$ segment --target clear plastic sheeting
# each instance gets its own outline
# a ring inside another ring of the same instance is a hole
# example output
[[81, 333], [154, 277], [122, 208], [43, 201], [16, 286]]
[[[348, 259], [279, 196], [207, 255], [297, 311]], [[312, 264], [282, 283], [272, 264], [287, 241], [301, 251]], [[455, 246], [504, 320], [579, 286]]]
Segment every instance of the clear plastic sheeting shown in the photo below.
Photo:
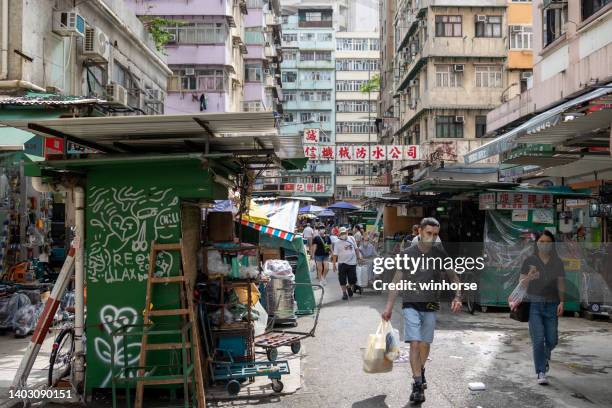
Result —
[[44, 303], [39, 303], [34, 305], [30, 304], [19, 309], [15, 315], [15, 325], [14, 323], [15, 336], [24, 337], [32, 333], [37, 323], [39, 317], [44, 307]]
[[0, 330], [11, 330], [15, 329], [17, 313], [19, 310], [31, 304], [30, 298], [25, 293], [15, 293], [10, 296], [0, 298]]
[[496, 211], [486, 211], [485, 225], [484, 230], [484, 250], [487, 260], [487, 266], [506, 269], [520, 269], [523, 261], [527, 256], [531, 255], [533, 248], [533, 244], [529, 236], [526, 236], [530, 231], [526, 228], [513, 223], [509, 218]]
[[291, 265], [288, 261], [284, 260], [277, 260], [267, 260], [264, 265], [264, 274], [268, 277], [289, 279], [293, 282], [294, 274]]

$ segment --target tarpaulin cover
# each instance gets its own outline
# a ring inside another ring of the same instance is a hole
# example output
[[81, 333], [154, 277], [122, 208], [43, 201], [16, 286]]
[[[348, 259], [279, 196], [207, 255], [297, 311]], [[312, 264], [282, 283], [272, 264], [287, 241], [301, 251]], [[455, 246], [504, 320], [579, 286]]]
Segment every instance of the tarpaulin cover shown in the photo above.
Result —
[[[249, 203], [249, 215], [243, 215], [243, 220], [263, 225], [268, 225], [269, 220], [261, 206], [252, 200]], [[215, 200], [215, 203], [212, 209], [208, 210], [211, 212], [232, 212], [233, 214], [237, 214], [238, 210], [232, 202], [231, 200]]]
[[267, 226], [292, 233], [294, 232], [299, 210], [299, 201], [295, 200], [286, 200], [279, 199], [272, 201], [262, 202], [259, 204], [269, 220], [270, 220]]

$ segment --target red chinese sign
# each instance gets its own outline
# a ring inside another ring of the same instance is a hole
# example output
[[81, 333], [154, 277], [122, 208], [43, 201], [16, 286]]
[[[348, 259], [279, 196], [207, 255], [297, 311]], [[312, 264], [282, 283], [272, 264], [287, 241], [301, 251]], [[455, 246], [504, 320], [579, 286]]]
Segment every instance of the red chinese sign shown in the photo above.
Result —
[[497, 194], [497, 209], [520, 209], [551, 208], [553, 205], [553, 198], [551, 194], [514, 193], [512, 192], [501, 192]]
[[64, 141], [62, 138], [52, 137], [45, 137], [45, 156], [50, 155], [56, 155], [64, 153]]
[[417, 160], [421, 159], [418, 145], [321, 145], [306, 144], [304, 148], [305, 157], [312, 159], [326, 160], [347, 161], [388, 161]]
[[320, 141], [320, 129], [304, 129], [304, 143], [319, 143]]

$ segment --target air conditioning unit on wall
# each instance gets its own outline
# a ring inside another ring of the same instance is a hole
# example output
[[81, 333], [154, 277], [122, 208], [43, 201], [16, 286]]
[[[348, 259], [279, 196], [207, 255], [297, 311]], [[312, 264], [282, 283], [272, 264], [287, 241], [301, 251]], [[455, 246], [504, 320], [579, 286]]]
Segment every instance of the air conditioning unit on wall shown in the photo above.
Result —
[[97, 62], [108, 62], [110, 58], [110, 43], [107, 35], [96, 27], [87, 27], [85, 30], [85, 38], [83, 46], [83, 56], [90, 60]]
[[85, 34], [85, 21], [83, 17], [74, 10], [72, 11], [56, 11], [53, 15], [53, 32], [61, 36], [79, 36], [83, 37]]
[[454, 64], [453, 68], [455, 72], [463, 72], [464, 70], [464, 64]]
[[457, 115], [459, 116], [455, 116], [455, 123], [464, 123], [464, 116], [462, 115]]
[[112, 83], [106, 86], [106, 95], [107, 101], [113, 104], [125, 106], [128, 106], [128, 93], [126, 89], [122, 86], [116, 83], [112, 82]]
[[477, 15], [476, 17], [476, 21], [479, 22], [486, 22], [487, 20], [487, 16], [485, 15]]

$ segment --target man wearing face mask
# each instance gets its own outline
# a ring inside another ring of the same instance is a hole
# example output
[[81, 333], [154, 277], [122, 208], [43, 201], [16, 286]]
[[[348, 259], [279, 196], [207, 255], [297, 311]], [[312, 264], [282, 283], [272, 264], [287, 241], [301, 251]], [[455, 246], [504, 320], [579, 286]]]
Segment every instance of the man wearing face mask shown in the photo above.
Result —
[[354, 287], [357, 283], [356, 268], [357, 264], [360, 260], [360, 256], [357, 245], [353, 237], [348, 235], [348, 231], [346, 227], [341, 227], [339, 231], [339, 240], [333, 244], [333, 270], [338, 273], [339, 282], [343, 292], [342, 300], [348, 300], [348, 298], [353, 296]]
[[[440, 223], [434, 218], [425, 218], [420, 222], [419, 234], [420, 238], [417, 243], [402, 253], [409, 257], [417, 259], [422, 258], [422, 263], [418, 270], [413, 270], [402, 269], [397, 271], [393, 280], [396, 284], [403, 280], [414, 282], [417, 289], [401, 291], [402, 303], [402, 311], [404, 322], [404, 341], [410, 344], [410, 362], [413, 378], [413, 384], [410, 402], [419, 404], [425, 401], [424, 391], [427, 387], [425, 376], [425, 366], [433, 340], [436, 320], [436, 311], [439, 310], [438, 292], [418, 290], [419, 283], [426, 283], [432, 281], [440, 282], [443, 278], [443, 273], [447, 274], [449, 281], [459, 283], [459, 279], [454, 271], [448, 270], [436, 269], [436, 263], [426, 261], [430, 258], [444, 258], [449, 257], [442, 246], [436, 243], [440, 229]], [[389, 294], [388, 302], [382, 316], [383, 320], [390, 321], [395, 300], [399, 292], [393, 289]], [[456, 313], [462, 309], [461, 294], [458, 290], [451, 304], [451, 310]]]

